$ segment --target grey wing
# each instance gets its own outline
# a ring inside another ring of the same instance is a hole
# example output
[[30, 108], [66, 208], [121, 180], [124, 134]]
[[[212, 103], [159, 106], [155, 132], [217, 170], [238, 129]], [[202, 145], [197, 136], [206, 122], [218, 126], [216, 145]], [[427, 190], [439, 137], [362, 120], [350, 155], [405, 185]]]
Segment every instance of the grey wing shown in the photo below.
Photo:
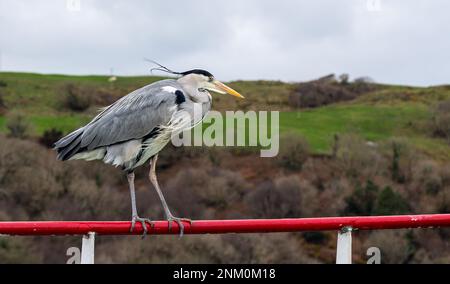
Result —
[[143, 138], [158, 126], [167, 124], [170, 120], [177, 108], [176, 97], [173, 92], [169, 92], [163, 89], [168, 86], [177, 89], [181, 88], [175, 80], [164, 80], [144, 87], [133, 92], [119, 100], [107, 108], [98, 115], [87, 125], [77, 130], [55, 143], [55, 147], [58, 152], [58, 158], [65, 160], [81, 151], [90, 150], [130, 140]]

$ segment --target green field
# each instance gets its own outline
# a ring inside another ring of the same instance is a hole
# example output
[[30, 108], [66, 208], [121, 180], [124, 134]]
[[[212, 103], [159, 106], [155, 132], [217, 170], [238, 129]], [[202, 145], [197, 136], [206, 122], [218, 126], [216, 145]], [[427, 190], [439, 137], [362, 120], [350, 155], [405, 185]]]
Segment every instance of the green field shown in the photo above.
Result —
[[[330, 152], [334, 134], [355, 133], [371, 141], [379, 141], [394, 137], [405, 137], [418, 148], [424, 152], [442, 159], [450, 159], [450, 148], [445, 140], [432, 138], [427, 131], [427, 125], [431, 116], [430, 107], [437, 101], [450, 98], [450, 91], [448, 87], [418, 88], [395, 86], [386, 86], [382, 90], [362, 96], [354, 101], [305, 110], [298, 110], [290, 108], [287, 102], [287, 96], [292, 85], [280, 82], [250, 81], [231, 82], [231, 85], [246, 96], [246, 100], [242, 102], [226, 97], [215, 96], [213, 108], [221, 111], [246, 109], [263, 110], [280, 110], [280, 133], [295, 132], [304, 136], [316, 152]], [[7, 86], [2, 88], [7, 111], [6, 116], [10, 113], [19, 112], [24, 113], [32, 126], [33, 135], [39, 136], [47, 129], [56, 128], [66, 133], [88, 122], [95, 114], [97, 106], [81, 113], [69, 111], [61, 107], [61, 87], [68, 82], [76, 84], [93, 86], [97, 88], [110, 88], [124, 95], [131, 90], [160, 79], [162, 77], [121, 77], [112, 85], [106, 76], [80, 76], [46, 75], [23, 73], [0, 73], [0, 81], [6, 82]], [[0, 115], [0, 131], [5, 132], [7, 117]]]

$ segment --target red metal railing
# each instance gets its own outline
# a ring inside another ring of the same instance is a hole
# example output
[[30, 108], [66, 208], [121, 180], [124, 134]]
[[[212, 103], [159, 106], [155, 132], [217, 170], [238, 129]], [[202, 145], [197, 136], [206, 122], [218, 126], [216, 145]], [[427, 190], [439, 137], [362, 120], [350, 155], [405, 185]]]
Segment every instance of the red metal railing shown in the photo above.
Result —
[[[371, 216], [355, 217], [333, 217], [286, 219], [262, 219], [240, 220], [204, 220], [194, 221], [190, 224], [184, 221], [184, 234], [203, 234], [244, 233], [281, 232], [339, 230], [348, 227], [357, 230], [400, 229], [404, 228], [437, 227], [443, 227], [450, 226], [450, 214], [430, 214], [426, 215]], [[143, 231], [142, 225], [137, 222], [134, 232], [130, 233], [131, 222], [127, 221], [71, 221], [67, 222], [59, 221], [37, 222], [30, 221], [28, 222], [0, 222], [0, 234], [15, 235], [85, 235], [93, 232], [99, 235], [140, 235]], [[148, 234], [179, 234], [179, 226], [173, 222], [171, 231], [169, 232], [167, 221], [155, 221], [152, 229], [148, 224]]]
[[[245, 233], [286, 232], [303, 231], [315, 231], [334, 230], [338, 231], [336, 254], [336, 264], [352, 264], [352, 230], [366, 230], [389, 229], [443, 227], [450, 227], [450, 214], [430, 214], [424, 215], [373, 216], [355, 217], [335, 217], [313, 218], [283, 219], [222, 220], [206, 220], [194, 221], [190, 224], [184, 221], [184, 234], [194, 234]], [[92, 221], [72, 221], [68, 222], [58, 221], [36, 222], [0, 222], [0, 234], [7, 235], [83, 235], [82, 242], [81, 256], [77, 263], [88, 264], [94, 264], [95, 235], [139, 235], [143, 233], [143, 226], [137, 222], [134, 232], [130, 233], [131, 221]], [[148, 234], [179, 234], [179, 226], [175, 223], [171, 224], [173, 230], [169, 231], [168, 221], [155, 221], [153, 229], [147, 224]]]

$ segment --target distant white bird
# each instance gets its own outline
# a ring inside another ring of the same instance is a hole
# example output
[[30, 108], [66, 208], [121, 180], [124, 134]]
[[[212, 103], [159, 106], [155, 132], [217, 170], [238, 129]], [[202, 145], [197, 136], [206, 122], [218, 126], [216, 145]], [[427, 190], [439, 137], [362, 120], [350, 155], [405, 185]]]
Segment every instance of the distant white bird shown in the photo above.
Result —
[[179, 78], [159, 81], [134, 91], [107, 107], [86, 125], [76, 130], [55, 143], [55, 148], [58, 154], [58, 159], [63, 160], [81, 159], [86, 160], [102, 160], [106, 163], [121, 167], [127, 174], [131, 198], [132, 214], [132, 225], [130, 230], [134, 231], [135, 221], [141, 222], [144, 229], [144, 237], [147, 232], [146, 222], [153, 226], [150, 219], [138, 217], [136, 206], [134, 180], [134, 169], [150, 160], [149, 178], [157, 192], [162, 204], [170, 229], [173, 220], [180, 226], [180, 237], [183, 233], [184, 227], [181, 221], [192, 222], [189, 219], [174, 217], [167, 204], [158, 183], [155, 170], [158, 154], [170, 140], [172, 136], [192, 127], [201, 121], [211, 108], [212, 98], [209, 91], [223, 94], [227, 93], [237, 97], [244, 98], [239, 93], [218, 81], [208, 71], [197, 69], [184, 72], [174, 72], [158, 63], [159, 67], [154, 69], [181, 76]]

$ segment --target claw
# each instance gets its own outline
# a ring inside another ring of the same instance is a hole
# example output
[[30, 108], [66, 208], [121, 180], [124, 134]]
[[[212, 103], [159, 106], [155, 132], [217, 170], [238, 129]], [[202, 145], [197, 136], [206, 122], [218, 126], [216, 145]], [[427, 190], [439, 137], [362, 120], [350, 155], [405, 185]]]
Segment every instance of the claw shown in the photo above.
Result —
[[146, 218], [142, 218], [138, 216], [133, 216], [131, 221], [131, 225], [130, 232], [133, 232], [134, 230], [136, 221], [140, 222], [143, 228], [143, 233], [142, 238], [146, 238], [144, 237], [146, 236], [148, 231], [146, 222], [150, 225], [152, 229], [154, 228], [154, 224], [150, 219]]
[[183, 236], [184, 232], [184, 225], [182, 224], [183, 220], [185, 222], [189, 222], [187, 223], [192, 224], [192, 220], [187, 218], [180, 218], [172, 216], [170, 216], [166, 219], [168, 220], [169, 233], [172, 229], [172, 221], [177, 223], [180, 229], [179, 238], [180, 238]]

